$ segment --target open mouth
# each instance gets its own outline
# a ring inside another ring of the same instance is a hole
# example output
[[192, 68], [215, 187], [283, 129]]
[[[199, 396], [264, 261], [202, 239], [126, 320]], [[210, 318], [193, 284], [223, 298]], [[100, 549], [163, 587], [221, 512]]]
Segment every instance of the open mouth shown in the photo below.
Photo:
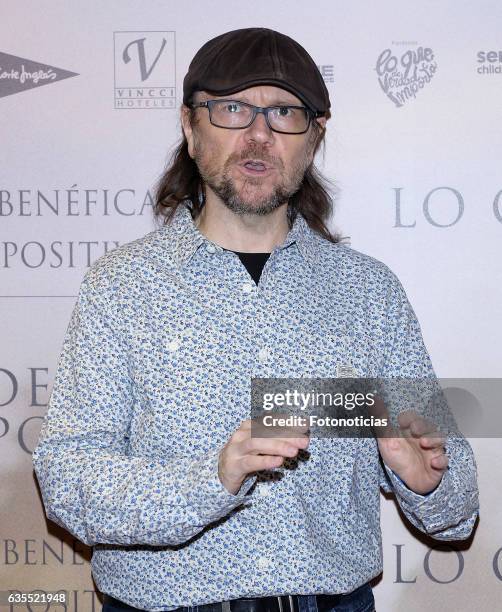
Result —
[[242, 164], [240, 164], [240, 168], [244, 170], [246, 174], [257, 175], [264, 175], [268, 173], [274, 169], [266, 166], [263, 162], [255, 161], [247, 161]]

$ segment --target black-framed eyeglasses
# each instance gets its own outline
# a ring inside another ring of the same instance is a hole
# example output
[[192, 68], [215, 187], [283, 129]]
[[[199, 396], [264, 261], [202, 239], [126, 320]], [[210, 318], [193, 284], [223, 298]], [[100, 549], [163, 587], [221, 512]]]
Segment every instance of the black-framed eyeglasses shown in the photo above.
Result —
[[218, 99], [192, 104], [192, 108], [208, 107], [210, 123], [217, 127], [228, 129], [243, 129], [249, 127], [255, 119], [258, 113], [262, 113], [269, 128], [275, 132], [287, 134], [301, 134], [307, 131], [313, 118], [323, 116], [323, 112], [315, 111], [303, 106], [281, 106], [259, 107], [233, 99]]

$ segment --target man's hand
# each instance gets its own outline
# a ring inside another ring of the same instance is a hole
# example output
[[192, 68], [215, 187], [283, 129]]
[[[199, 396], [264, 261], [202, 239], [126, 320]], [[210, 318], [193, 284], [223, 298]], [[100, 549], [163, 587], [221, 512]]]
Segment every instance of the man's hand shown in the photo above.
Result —
[[412, 491], [423, 495], [431, 492], [438, 486], [448, 465], [448, 459], [444, 448], [445, 438], [440, 434], [435, 426], [414, 411], [409, 410], [398, 414], [399, 429], [389, 428], [385, 433], [384, 437], [377, 437], [379, 450], [383, 460], [405, 483]]
[[269, 428], [261, 434], [259, 420], [244, 420], [220, 452], [218, 474], [222, 484], [230, 493], [235, 495], [239, 490], [245, 478], [251, 473], [263, 470], [269, 470], [281, 466], [285, 458], [295, 457], [300, 449], [306, 449], [309, 443], [308, 427], [285, 427], [277, 428], [277, 437], [271, 437], [272, 433]]

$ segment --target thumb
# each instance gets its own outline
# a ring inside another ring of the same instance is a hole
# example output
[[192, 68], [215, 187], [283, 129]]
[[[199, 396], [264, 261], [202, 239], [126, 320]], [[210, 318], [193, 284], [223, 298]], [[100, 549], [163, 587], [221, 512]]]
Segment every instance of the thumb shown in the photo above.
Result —
[[399, 429], [393, 426], [387, 409], [384, 400], [379, 395], [375, 395], [374, 404], [368, 407], [368, 411], [369, 415], [380, 421], [381, 425], [374, 425], [371, 427], [376, 438], [397, 438], [401, 437]]

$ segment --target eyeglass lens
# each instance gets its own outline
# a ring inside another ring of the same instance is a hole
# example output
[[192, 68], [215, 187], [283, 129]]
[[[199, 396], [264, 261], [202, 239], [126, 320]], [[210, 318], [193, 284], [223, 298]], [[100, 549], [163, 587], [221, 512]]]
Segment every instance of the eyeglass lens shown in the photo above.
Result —
[[[253, 115], [253, 111], [252, 107], [233, 101], [218, 101], [212, 103], [210, 111], [211, 113], [211, 121], [216, 125], [220, 127], [237, 128], [247, 126], [251, 121]], [[301, 132], [305, 131], [308, 125], [308, 115], [307, 111], [303, 109], [285, 106], [275, 107], [268, 110], [268, 119], [272, 128], [278, 131], [291, 132]]]

